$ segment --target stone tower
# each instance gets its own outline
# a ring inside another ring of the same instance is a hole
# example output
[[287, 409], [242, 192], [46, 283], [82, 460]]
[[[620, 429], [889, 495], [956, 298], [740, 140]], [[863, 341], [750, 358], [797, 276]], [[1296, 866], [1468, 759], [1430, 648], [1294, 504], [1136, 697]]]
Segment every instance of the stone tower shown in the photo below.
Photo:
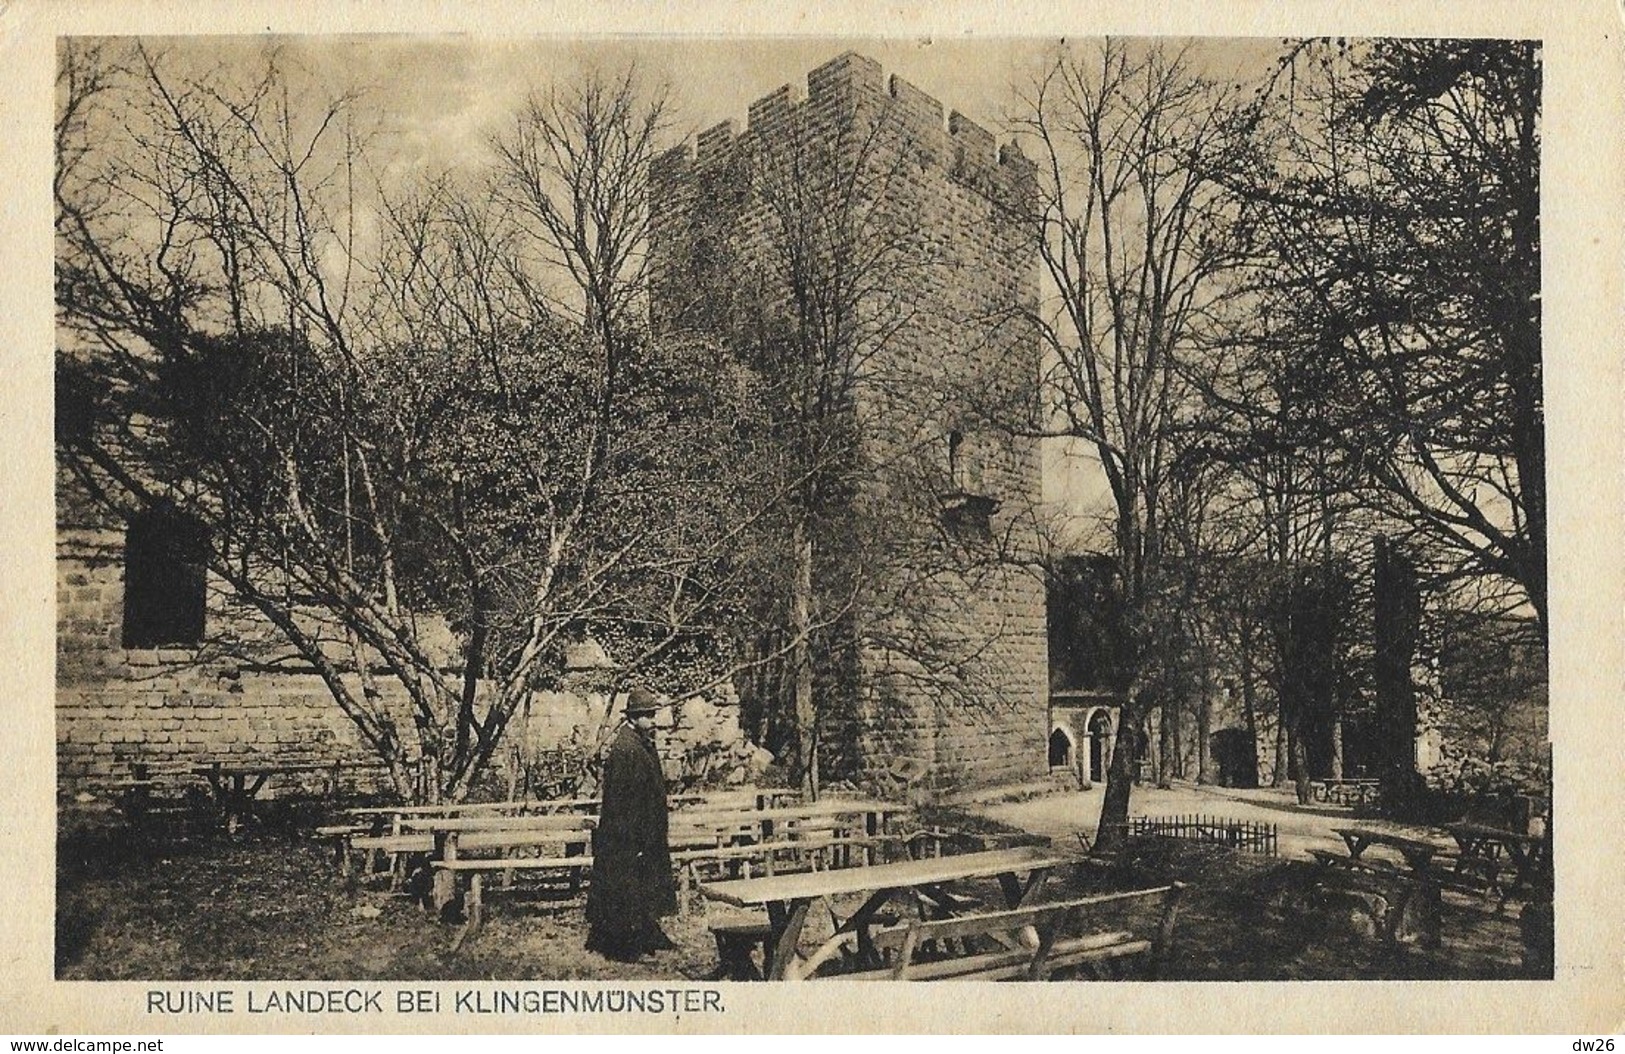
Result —
[[[651, 312], [655, 328], [735, 337], [773, 313], [850, 329], [835, 339], [850, 357], [850, 412], [862, 451], [853, 503], [886, 510], [877, 522], [908, 526], [907, 609], [860, 610], [862, 643], [842, 665], [850, 683], [838, 701], [828, 678], [818, 688], [822, 746], [837, 777], [862, 778], [904, 756], [928, 763], [927, 787], [939, 791], [1033, 780], [1047, 773], [1047, 647], [1043, 583], [1010, 557], [1024, 550], [1041, 492], [1037, 442], [1000, 425], [1032, 400], [1040, 370], [1039, 342], [1029, 323], [1038, 298], [1037, 232], [1030, 220], [1035, 175], [1029, 160], [975, 124], [861, 55], [847, 53], [810, 72], [804, 95], [787, 86], [751, 104], [746, 129], [725, 121], [661, 158], [651, 171]], [[846, 254], [841, 265], [820, 271], [825, 288], [799, 289], [792, 244], [804, 255]], [[822, 516], [826, 531], [840, 536], [839, 516]], [[829, 537], [827, 546], [865, 544], [864, 539]]]

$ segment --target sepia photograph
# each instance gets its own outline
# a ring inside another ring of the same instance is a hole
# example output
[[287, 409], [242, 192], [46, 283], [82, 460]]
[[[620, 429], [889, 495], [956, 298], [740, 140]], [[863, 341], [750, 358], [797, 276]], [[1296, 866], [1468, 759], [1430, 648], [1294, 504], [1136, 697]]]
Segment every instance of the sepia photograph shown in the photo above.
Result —
[[[54, 972], [58, 981], [1256, 981], [1553, 978], [1556, 883], [1549, 704], [1546, 427], [1542, 361], [1542, 43], [1512, 38], [559, 39], [293, 36], [63, 37], [56, 42], [54, 180], [56, 594]], [[275, 984], [260, 994], [299, 1012], [318, 992]]]
[[4, 685], [0, 1027], [44, 1050], [154, 1051], [292, 1032], [329, 1045], [589, 1033], [752, 1036], [874, 1033], [1135, 1036], [1552, 1034], [1563, 1050], [1610, 1050], [1622, 1019], [1618, 735], [1625, 693], [1625, 357], [1620, 351], [1625, 56], [1615, 4], [1267, 5], [764, 5], [760, 3], [312, 6], [253, 0], [192, 12], [160, 0], [0, 5], [5, 385], [0, 387]]

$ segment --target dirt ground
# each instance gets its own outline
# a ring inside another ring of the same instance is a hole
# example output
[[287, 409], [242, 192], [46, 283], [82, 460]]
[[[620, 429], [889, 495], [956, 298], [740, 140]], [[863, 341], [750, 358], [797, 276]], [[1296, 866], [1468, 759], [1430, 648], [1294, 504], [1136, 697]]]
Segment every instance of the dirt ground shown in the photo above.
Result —
[[[135, 836], [115, 821], [76, 827], [59, 837], [56, 969], [60, 979], [221, 980], [309, 979], [448, 980], [671, 980], [708, 978], [717, 966], [704, 905], [667, 923], [679, 949], [631, 966], [584, 952], [583, 898], [558, 890], [498, 891], [489, 897], [486, 927], [474, 942], [453, 953], [457, 927], [429, 916], [406, 897], [375, 884], [349, 887], [340, 879], [327, 846], [314, 839], [312, 818], [298, 815], [229, 836], [203, 828], [184, 838], [155, 841]], [[1310, 868], [1288, 847], [1274, 860], [1196, 846], [1126, 854], [1111, 867], [1085, 866], [1056, 874], [1049, 891], [1054, 897], [1157, 884], [1176, 878], [1190, 883], [1166, 976], [1175, 979], [1501, 978], [1523, 976], [1516, 904], [1499, 913], [1460, 898], [1447, 900], [1440, 948], [1387, 944], [1371, 935], [1370, 923], [1345, 903], [1294, 896]], [[1060, 795], [981, 808], [978, 814], [935, 813], [929, 821], [982, 829], [1027, 830], [1073, 848], [1089, 796]], [[1147, 790], [1136, 812], [1209, 812], [1248, 818], [1235, 809], [1176, 807]], [[1306, 843], [1337, 824], [1331, 819], [1293, 820]], [[809, 930], [829, 929], [828, 913], [815, 906]], [[996, 905], [998, 892], [991, 884], [974, 892]]]
[[[1446, 849], [1454, 845], [1443, 831], [1358, 815], [1348, 808], [1322, 804], [1298, 805], [1290, 787], [1241, 789], [1176, 782], [1171, 788], [1136, 786], [1131, 801], [1132, 816], [1208, 815], [1238, 821], [1275, 824], [1279, 840], [1279, 854], [1282, 858], [1309, 860], [1309, 849], [1343, 849], [1343, 843], [1335, 828], [1355, 825], [1433, 842]], [[970, 806], [971, 810], [994, 821], [1051, 838], [1058, 844], [1078, 845], [1076, 834], [1081, 829], [1092, 837], [1097, 826], [1104, 788], [1098, 783], [1089, 790], [1052, 794], [1025, 800]]]

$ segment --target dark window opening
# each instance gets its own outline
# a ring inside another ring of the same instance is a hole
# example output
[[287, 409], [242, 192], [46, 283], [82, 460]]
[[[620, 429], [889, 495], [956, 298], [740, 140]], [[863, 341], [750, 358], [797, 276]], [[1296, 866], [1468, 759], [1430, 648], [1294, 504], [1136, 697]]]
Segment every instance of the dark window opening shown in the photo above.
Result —
[[206, 601], [206, 531], [194, 520], [173, 512], [155, 511], [139, 515], [131, 520], [126, 533], [124, 613], [122, 639], [125, 648], [151, 648], [168, 645], [194, 645], [202, 642]]
[[1089, 759], [1089, 777], [1092, 782], [1099, 782], [1104, 780], [1109, 757], [1108, 744], [1111, 734], [1111, 720], [1104, 712], [1096, 711], [1088, 721]]
[[1057, 728], [1052, 731], [1049, 741], [1049, 764], [1051, 768], [1064, 767], [1070, 767], [1072, 763], [1072, 742], [1065, 732], [1061, 728]]
[[942, 521], [949, 531], [966, 537], [985, 538], [991, 534], [991, 518], [998, 509], [1000, 502], [982, 492], [980, 468], [966, 452], [966, 436], [959, 429], [948, 432], [948, 489], [939, 495], [942, 508]]

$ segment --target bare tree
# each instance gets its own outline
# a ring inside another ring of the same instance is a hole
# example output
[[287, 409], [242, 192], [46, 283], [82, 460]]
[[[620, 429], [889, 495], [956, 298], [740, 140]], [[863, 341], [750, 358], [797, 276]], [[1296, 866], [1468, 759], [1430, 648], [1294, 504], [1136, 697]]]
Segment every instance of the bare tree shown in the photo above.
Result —
[[1108, 776], [1098, 838], [1109, 845], [1125, 823], [1134, 769], [1135, 743], [1153, 694], [1154, 651], [1172, 623], [1167, 576], [1170, 549], [1164, 519], [1176, 433], [1191, 412], [1191, 395], [1181, 380], [1180, 361], [1222, 289], [1216, 279], [1237, 262], [1239, 252], [1218, 173], [1239, 160], [1235, 99], [1191, 70], [1186, 54], [1110, 39], [1098, 46], [1061, 50], [1025, 94], [1017, 126], [1036, 146], [1042, 185], [1036, 222], [1042, 227], [1041, 260], [1056, 293], [1052, 315], [1040, 319], [1048, 353], [1046, 427], [1089, 444], [1097, 456], [1111, 493], [1110, 552], [1116, 564], [1125, 623], [1119, 743]]
[[181, 64], [136, 47], [129, 52], [134, 75], [116, 93], [75, 90], [94, 81], [70, 72], [60, 135], [69, 145], [58, 184], [61, 449], [80, 482], [118, 514], [172, 506], [208, 528], [210, 569], [323, 683], [406, 794], [459, 799], [479, 780], [520, 703], [558, 671], [563, 644], [591, 628], [623, 627], [631, 671], [717, 619], [736, 593], [726, 576], [731, 530], [718, 513], [731, 476], [718, 469], [739, 408], [714, 412], [742, 390], [715, 349], [650, 340], [637, 321], [647, 205], [641, 186], [661, 111], [628, 80], [597, 81], [533, 104], [504, 143], [492, 189], [443, 181], [404, 195], [368, 186], [355, 97], [323, 97], [273, 53], [245, 85], [228, 76], [186, 76]]
[[1544, 433], [1540, 348], [1539, 233], [1540, 56], [1533, 41], [1445, 41], [1298, 44], [1289, 50], [1273, 85], [1277, 155], [1238, 184], [1274, 263], [1267, 278], [1278, 308], [1277, 325], [1325, 361], [1326, 443], [1333, 465], [1354, 465], [1363, 479], [1350, 491], [1410, 548], [1423, 556], [1436, 584], [1463, 578], [1496, 578], [1511, 585], [1503, 610], [1527, 603], [1543, 627], [1546, 619], [1546, 528]]

